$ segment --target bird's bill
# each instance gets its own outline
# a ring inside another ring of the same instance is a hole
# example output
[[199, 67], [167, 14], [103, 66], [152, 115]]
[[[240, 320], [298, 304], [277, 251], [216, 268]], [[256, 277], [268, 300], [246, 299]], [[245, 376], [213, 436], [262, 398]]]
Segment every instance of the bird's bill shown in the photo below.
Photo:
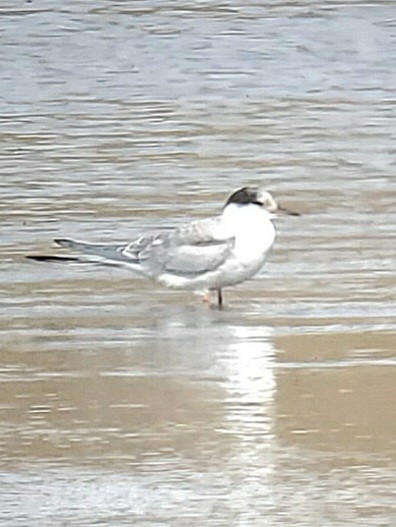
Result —
[[293, 211], [289, 209], [283, 207], [279, 205], [276, 211], [276, 212], [282, 214], [294, 216], [300, 216], [300, 213], [296, 211]]

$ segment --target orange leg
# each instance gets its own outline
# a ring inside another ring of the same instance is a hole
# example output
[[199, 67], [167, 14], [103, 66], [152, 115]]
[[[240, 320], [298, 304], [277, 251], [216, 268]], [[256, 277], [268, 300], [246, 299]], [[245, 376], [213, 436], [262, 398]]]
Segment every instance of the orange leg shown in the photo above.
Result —
[[208, 304], [209, 306], [211, 302], [211, 300], [210, 291], [207, 291], [204, 295], [202, 299], [204, 303]]
[[223, 307], [223, 296], [222, 291], [219, 287], [215, 290], [217, 294], [217, 305], [216, 304], [212, 304], [211, 293], [211, 291], [207, 291], [202, 298], [203, 302], [207, 304], [210, 307], [217, 307], [220, 309]]

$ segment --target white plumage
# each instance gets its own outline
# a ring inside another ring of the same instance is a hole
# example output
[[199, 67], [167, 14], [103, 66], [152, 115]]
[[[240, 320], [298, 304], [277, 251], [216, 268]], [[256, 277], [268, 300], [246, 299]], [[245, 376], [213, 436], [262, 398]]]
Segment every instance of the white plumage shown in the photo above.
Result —
[[138, 273], [151, 278], [168, 287], [192, 290], [218, 291], [218, 305], [222, 305], [222, 288], [240, 283], [255, 275], [262, 267], [275, 240], [276, 235], [273, 220], [279, 212], [298, 215], [280, 207], [268, 192], [254, 188], [245, 187], [233, 193], [228, 199], [221, 214], [215, 217], [197, 220], [176, 229], [143, 235], [131, 243], [115, 245], [90, 244], [67, 239], [54, 240], [59, 245], [74, 250], [79, 254], [70, 258], [58, 256], [31, 256], [30, 258], [45, 260], [87, 261], [130, 268]]

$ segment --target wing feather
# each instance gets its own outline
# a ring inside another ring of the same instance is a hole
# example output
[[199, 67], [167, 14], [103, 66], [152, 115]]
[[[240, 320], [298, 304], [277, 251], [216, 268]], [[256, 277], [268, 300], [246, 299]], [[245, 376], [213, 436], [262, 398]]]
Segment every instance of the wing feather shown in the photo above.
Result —
[[93, 244], [66, 239], [58, 239], [54, 241], [59, 245], [68, 248], [81, 254], [81, 256], [73, 257], [73, 261], [94, 262], [110, 265], [129, 267], [153, 277], [157, 277], [163, 273], [170, 273], [182, 276], [196, 276], [216, 269], [223, 263], [232, 252], [235, 241], [233, 237], [221, 236], [219, 228], [219, 218], [208, 218], [194, 221], [173, 231], [165, 231], [146, 234], [127, 244]]
[[217, 234], [218, 222], [217, 218], [197, 220], [166, 235], [159, 235], [139, 253], [139, 259], [142, 266], [149, 274], [156, 275], [165, 272], [182, 275], [197, 275], [214, 270], [222, 264], [230, 254], [234, 246], [234, 237], [219, 238]]

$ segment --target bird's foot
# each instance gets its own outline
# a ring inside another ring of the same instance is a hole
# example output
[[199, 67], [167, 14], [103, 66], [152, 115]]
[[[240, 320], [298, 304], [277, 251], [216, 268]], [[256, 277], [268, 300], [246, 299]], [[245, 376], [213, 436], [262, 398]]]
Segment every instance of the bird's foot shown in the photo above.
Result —
[[211, 305], [211, 298], [210, 291], [206, 291], [208, 292], [205, 292], [202, 298], [202, 301], [209, 306]]
[[217, 302], [213, 302], [211, 294], [212, 291], [208, 291], [203, 295], [202, 300], [209, 307], [213, 309], [222, 309], [223, 307], [223, 297], [221, 289], [216, 289], [217, 297]]

